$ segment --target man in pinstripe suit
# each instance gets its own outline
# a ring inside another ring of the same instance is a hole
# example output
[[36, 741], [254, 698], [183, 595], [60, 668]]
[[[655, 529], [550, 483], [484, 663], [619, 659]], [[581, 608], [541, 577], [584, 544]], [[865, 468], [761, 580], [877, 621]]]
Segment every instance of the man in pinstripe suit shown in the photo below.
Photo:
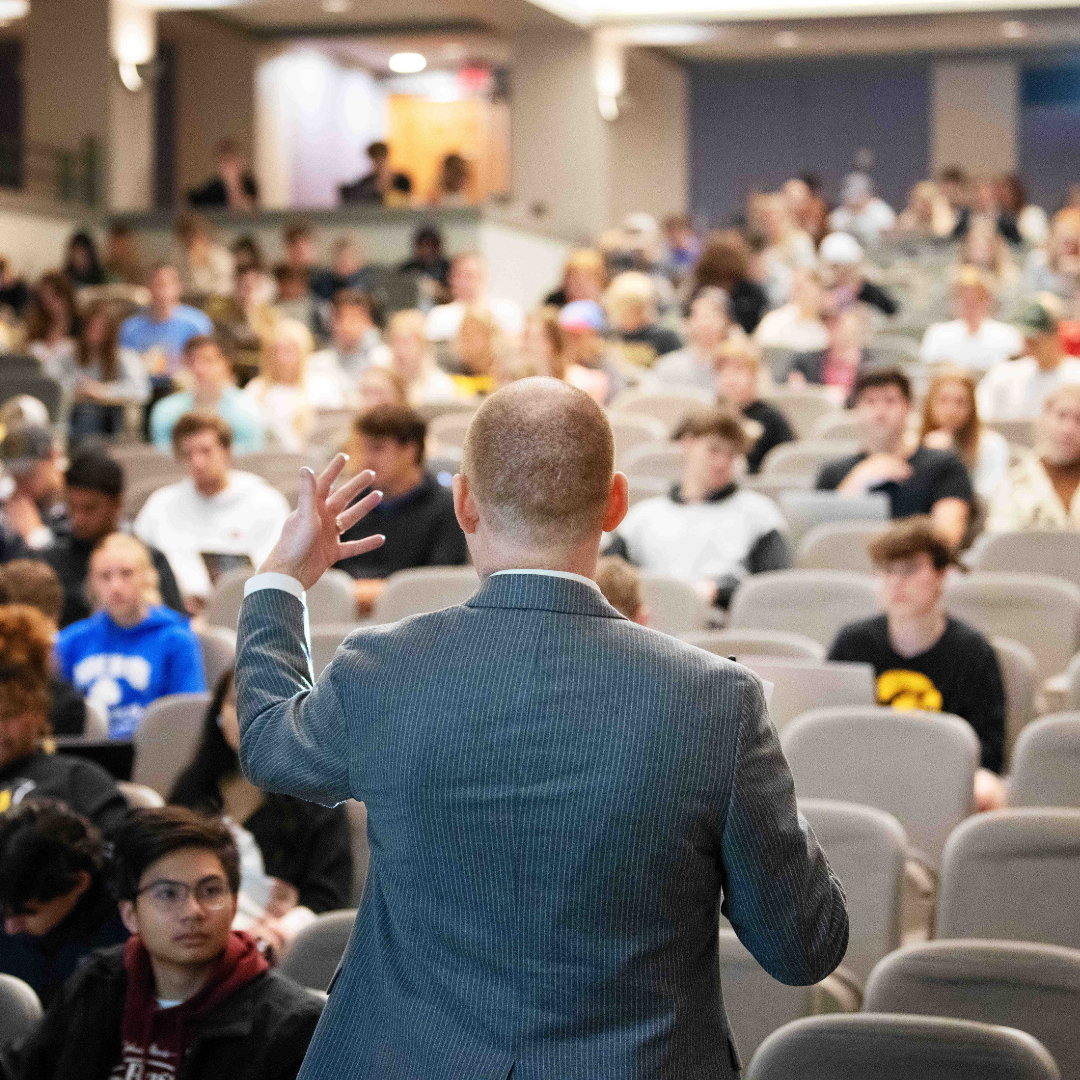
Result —
[[316, 682], [311, 673], [303, 596], [330, 564], [381, 544], [380, 536], [343, 544], [339, 538], [378, 500], [378, 492], [349, 505], [372, 480], [370, 472], [330, 493], [344, 460], [339, 457], [318, 479], [305, 470], [298, 507], [259, 576], [251, 579], [240, 617], [237, 676], [244, 770], [260, 787], [329, 804], [352, 797], [367, 802], [371, 865], [357, 923], [301, 1074], [302, 1080], [715, 1080], [739, 1074], [718, 982], [717, 930], [722, 909], [744, 944], [774, 977], [789, 984], [813, 984], [835, 969], [847, 947], [847, 918], [842, 890], [796, 807], [792, 781], [755, 676], [744, 668], [627, 621], [605, 602], [592, 580], [601, 534], [617, 526], [627, 507], [626, 477], [613, 472], [612, 436], [604, 414], [588, 396], [552, 379], [515, 383], [489, 398], [471, 422], [454, 505], [483, 584], [465, 605], [352, 633]]

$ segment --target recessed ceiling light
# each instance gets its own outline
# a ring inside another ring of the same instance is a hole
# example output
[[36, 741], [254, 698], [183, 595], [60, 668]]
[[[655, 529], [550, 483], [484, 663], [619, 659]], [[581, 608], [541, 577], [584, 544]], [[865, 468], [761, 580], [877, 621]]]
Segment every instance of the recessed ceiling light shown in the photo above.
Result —
[[427, 64], [426, 58], [421, 54], [413, 52], [394, 53], [390, 58], [388, 64], [390, 70], [395, 73], [402, 74], [418, 73], [426, 68]]
[[0, 0], [0, 20], [7, 21], [23, 17], [28, 13], [29, 7], [28, 0]]
[[789, 49], [797, 47], [800, 43], [800, 36], [793, 31], [781, 31], [775, 35], [774, 40], [775, 45], [781, 48]]
[[329, 14], [343, 14], [349, 11], [351, 5], [349, 0], [321, 0], [321, 6], [323, 11]]
[[1027, 37], [1030, 31], [1029, 27], [1026, 23], [1016, 20], [1005, 20], [1000, 25], [1000, 32], [1003, 37], [1011, 39], [1021, 39]]

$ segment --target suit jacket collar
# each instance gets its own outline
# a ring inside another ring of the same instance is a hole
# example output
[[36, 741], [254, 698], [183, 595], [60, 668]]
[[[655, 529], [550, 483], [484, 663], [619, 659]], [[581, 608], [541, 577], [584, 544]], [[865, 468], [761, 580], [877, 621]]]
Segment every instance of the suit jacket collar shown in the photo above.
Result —
[[605, 618], [624, 619], [622, 615], [611, 606], [596, 589], [568, 578], [533, 574], [500, 574], [489, 576], [482, 580], [479, 590], [466, 602], [466, 606], [480, 608], [531, 609]]

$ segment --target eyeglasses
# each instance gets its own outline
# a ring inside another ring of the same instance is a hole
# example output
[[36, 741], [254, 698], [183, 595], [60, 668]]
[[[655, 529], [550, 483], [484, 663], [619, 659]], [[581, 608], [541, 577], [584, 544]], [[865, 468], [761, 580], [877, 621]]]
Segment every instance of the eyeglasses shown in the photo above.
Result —
[[201, 880], [192, 886], [182, 882], [167, 880], [156, 881], [141, 889], [136, 893], [137, 897], [145, 894], [153, 905], [163, 912], [173, 912], [185, 907], [189, 898], [193, 895], [198, 905], [208, 911], [221, 910], [229, 904], [232, 898], [232, 893], [227, 883], [221, 877], [209, 877]]

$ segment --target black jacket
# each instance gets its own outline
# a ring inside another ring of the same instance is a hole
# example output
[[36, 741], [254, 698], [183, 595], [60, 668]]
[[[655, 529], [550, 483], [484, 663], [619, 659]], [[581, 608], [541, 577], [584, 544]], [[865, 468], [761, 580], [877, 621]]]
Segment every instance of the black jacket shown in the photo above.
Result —
[[[272, 970], [246, 984], [203, 1020], [190, 1039], [178, 1080], [293, 1080], [297, 1075], [323, 1006], [315, 996]], [[53, 1002], [36, 1032], [15, 1053], [15, 1076], [27, 1080], [107, 1080], [121, 1058], [120, 1032], [127, 982], [123, 961], [123, 945], [91, 954]]]
[[38, 751], [0, 768], [0, 818], [27, 797], [57, 799], [66, 803], [70, 808], [88, 818], [106, 834], [118, 826], [127, 815], [127, 804], [113, 777], [97, 764], [79, 757]]
[[747, 454], [747, 465], [749, 473], [754, 474], [759, 472], [763, 461], [768, 452], [776, 446], [794, 440], [795, 436], [786, 418], [777, 408], [764, 401], [759, 400], [751, 403], [742, 410], [744, 416], [760, 424], [764, 430]]

